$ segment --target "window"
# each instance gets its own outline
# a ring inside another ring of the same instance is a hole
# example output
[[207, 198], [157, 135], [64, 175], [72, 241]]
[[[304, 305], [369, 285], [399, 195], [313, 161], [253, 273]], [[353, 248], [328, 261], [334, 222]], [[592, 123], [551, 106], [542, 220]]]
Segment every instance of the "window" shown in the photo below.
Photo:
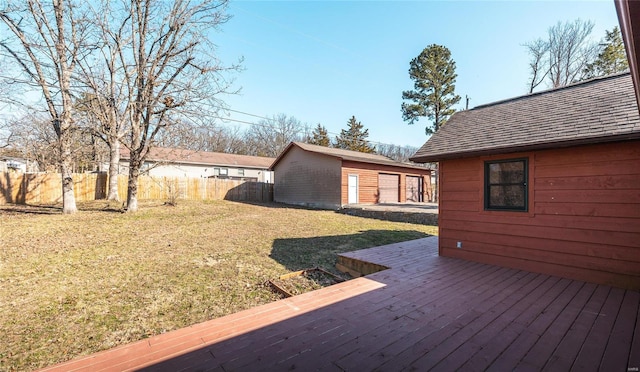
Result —
[[228, 169], [226, 168], [220, 168], [219, 173], [219, 175], [223, 176], [227, 176], [228, 174]]
[[238, 169], [238, 175], [240, 176], [244, 176], [245, 174], [245, 170], [243, 169]]
[[489, 161], [485, 162], [485, 181], [484, 204], [486, 210], [528, 211], [528, 159], [507, 159], [509, 160]]
[[221, 175], [220, 174], [220, 168], [214, 168], [214, 171], [213, 172], [215, 176]]

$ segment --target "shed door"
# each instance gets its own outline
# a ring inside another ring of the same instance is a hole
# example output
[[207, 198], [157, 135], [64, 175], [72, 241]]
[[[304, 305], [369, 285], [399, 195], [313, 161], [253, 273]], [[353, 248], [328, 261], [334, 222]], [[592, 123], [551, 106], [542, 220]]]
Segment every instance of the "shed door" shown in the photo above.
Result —
[[422, 182], [422, 177], [414, 176], [406, 176], [406, 201], [417, 202], [422, 202], [422, 194], [421, 190]]
[[348, 176], [348, 204], [354, 204], [358, 203], [358, 175], [354, 175], [350, 174]]
[[399, 202], [399, 175], [383, 174], [379, 174], [379, 180], [378, 185], [379, 195], [378, 202], [380, 203]]

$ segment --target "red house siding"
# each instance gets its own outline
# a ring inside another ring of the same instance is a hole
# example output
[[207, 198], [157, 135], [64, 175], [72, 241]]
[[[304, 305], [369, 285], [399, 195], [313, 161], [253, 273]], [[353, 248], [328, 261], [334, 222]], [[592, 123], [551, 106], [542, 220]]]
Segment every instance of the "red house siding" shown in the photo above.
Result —
[[[618, 143], [602, 144], [552, 150], [441, 161], [440, 215], [440, 254], [560, 276], [629, 288], [640, 288], [640, 140]], [[529, 196], [527, 212], [484, 211], [484, 160], [529, 158]], [[456, 249], [458, 241], [463, 245]]]
[[359, 177], [359, 203], [368, 204], [378, 203], [378, 176], [380, 173], [400, 175], [400, 183], [399, 187], [400, 197], [400, 202], [406, 202], [406, 176], [421, 176], [423, 179], [423, 200], [428, 201], [431, 194], [430, 171], [426, 169], [424, 171], [417, 169], [405, 169], [397, 167], [374, 164], [362, 163], [344, 160], [342, 163], [342, 185], [341, 183], [342, 205], [348, 204], [348, 174], [357, 174]]

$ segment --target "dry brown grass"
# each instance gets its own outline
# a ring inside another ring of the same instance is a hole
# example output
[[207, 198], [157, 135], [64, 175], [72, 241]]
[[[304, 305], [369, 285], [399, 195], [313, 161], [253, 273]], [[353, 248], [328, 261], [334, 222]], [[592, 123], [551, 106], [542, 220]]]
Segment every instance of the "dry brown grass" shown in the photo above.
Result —
[[366, 219], [325, 211], [316, 211], [272, 205], [256, 205], [228, 202], [182, 202], [176, 207], [163, 206], [159, 203], [142, 203], [138, 214], [117, 213], [117, 205], [99, 201], [80, 205], [81, 212], [70, 216], [62, 216], [57, 208], [0, 205], [0, 370], [27, 370], [45, 366], [270, 302], [278, 298], [264, 282], [291, 271], [320, 266], [335, 272], [334, 265], [337, 253], [417, 238], [436, 233], [436, 227]]

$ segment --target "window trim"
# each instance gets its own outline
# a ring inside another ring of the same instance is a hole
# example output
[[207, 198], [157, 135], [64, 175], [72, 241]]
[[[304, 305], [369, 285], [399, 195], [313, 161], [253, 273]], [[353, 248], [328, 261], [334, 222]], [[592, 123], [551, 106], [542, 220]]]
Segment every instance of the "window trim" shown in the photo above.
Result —
[[[529, 212], [529, 157], [521, 157], [519, 158], [511, 158], [488, 160], [484, 160], [484, 178], [483, 182], [484, 184], [484, 210], [489, 211], [524, 212]], [[513, 163], [516, 162], [523, 162], [524, 178], [522, 185], [524, 187], [523, 194], [524, 198], [523, 207], [510, 207], [490, 206], [490, 186], [501, 185], [520, 185], [520, 183], [504, 184], [491, 184], [489, 181], [489, 170], [491, 164], [502, 163]]]

